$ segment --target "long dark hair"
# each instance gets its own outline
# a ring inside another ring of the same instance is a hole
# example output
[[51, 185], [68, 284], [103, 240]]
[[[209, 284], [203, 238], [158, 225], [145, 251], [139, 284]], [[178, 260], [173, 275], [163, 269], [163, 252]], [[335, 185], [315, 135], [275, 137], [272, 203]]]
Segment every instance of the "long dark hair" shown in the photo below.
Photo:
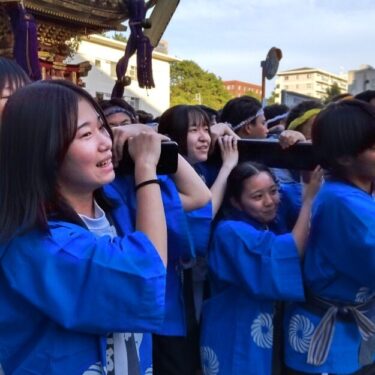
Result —
[[187, 136], [189, 127], [193, 122], [197, 122], [201, 123], [209, 128], [210, 121], [207, 114], [198, 106], [188, 105], [177, 105], [170, 108], [162, 114], [159, 120], [158, 132], [169, 136], [174, 141], [178, 143], [179, 147], [179, 151], [182, 155], [187, 156]]
[[59, 193], [57, 180], [60, 167], [68, 149], [76, 134], [78, 115], [78, 101], [85, 98], [95, 109], [111, 135], [112, 133], [99, 106], [89, 94], [80, 88], [66, 81], [45, 81], [31, 84], [18, 90], [10, 98], [5, 108], [0, 133], [0, 168], [2, 176], [0, 180], [0, 241], [6, 241], [17, 233], [36, 227], [47, 228], [47, 219], [49, 214], [62, 210], [69, 211], [69, 207]]
[[[234, 127], [243, 121], [251, 117], [255, 116], [258, 111], [262, 108], [260, 101], [255, 98], [246, 95], [240, 97], [234, 98], [228, 101], [223, 108], [220, 118], [222, 122], [228, 122]], [[255, 117], [250, 123], [254, 125], [256, 121]]]
[[10, 59], [4, 57], [0, 57], [0, 93], [3, 91], [6, 85], [9, 85], [12, 90], [15, 90], [31, 82], [25, 71], [14, 61]]

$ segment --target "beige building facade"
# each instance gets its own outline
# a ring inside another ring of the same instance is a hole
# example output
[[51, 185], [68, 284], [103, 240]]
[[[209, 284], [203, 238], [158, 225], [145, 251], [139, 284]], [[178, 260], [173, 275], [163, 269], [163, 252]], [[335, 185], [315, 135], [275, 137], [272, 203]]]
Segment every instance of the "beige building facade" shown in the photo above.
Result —
[[360, 65], [359, 69], [353, 70], [348, 71], [348, 91], [354, 95], [358, 94], [363, 91], [370, 90], [375, 90], [375, 69], [370, 65]]
[[[77, 52], [70, 61], [74, 62], [89, 61], [92, 67], [87, 76], [82, 79], [85, 84], [85, 88], [92, 96], [105, 99], [110, 99], [111, 93], [116, 80], [116, 66], [117, 62], [124, 54], [126, 44], [122, 42], [99, 35], [93, 35], [82, 38], [80, 42]], [[152, 62], [155, 88], [147, 90], [139, 87], [136, 75], [137, 64], [136, 63], [136, 54], [130, 58], [126, 75], [131, 76], [131, 84], [125, 88], [124, 95], [124, 99], [130, 103], [136, 109], [143, 110], [151, 113], [155, 116], [159, 116], [163, 112], [170, 107], [170, 63], [179, 60], [165, 53], [154, 51]]]
[[344, 75], [338, 75], [325, 71], [321, 69], [304, 67], [304, 68], [294, 69], [277, 73], [275, 92], [280, 103], [282, 90], [289, 91], [315, 98], [322, 99], [326, 96], [326, 90], [336, 83], [342, 93], [347, 92], [347, 77]]

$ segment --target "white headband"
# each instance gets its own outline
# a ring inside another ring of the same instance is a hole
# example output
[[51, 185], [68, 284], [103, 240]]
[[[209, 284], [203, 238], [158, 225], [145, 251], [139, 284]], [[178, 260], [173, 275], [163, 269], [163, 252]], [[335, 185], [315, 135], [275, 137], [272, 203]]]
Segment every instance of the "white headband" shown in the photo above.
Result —
[[258, 117], [259, 116], [264, 115], [264, 113], [263, 108], [260, 108], [256, 113], [255, 115], [248, 118], [242, 121], [237, 125], [232, 128], [233, 131], [235, 131], [239, 129], [246, 124], [252, 121]]
[[288, 116], [288, 112], [285, 113], [277, 116], [276, 116], [266, 121], [266, 125], [267, 125], [276, 121], [278, 121], [284, 119]]

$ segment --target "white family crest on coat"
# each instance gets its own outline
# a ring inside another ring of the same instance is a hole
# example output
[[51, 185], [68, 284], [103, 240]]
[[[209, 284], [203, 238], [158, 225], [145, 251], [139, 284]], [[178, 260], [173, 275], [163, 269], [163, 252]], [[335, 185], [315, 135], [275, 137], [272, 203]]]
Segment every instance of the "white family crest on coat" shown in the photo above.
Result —
[[291, 319], [289, 325], [289, 342], [292, 348], [296, 351], [300, 353], [307, 353], [308, 351], [310, 342], [315, 328], [312, 322], [306, 317], [302, 315], [296, 314]]
[[210, 348], [206, 346], [200, 348], [203, 374], [206, 375], [217, 375], [219, 372], [219, 362], [217, 356], [214, 351]]
[[153, 367], [152, 366], [150, 367], [146, 370], [145, 375], [153, 375]]
[[267, 349], [272, 348], [273, 344], [273, 319], [271, 314], [267, 313], [261, 313], [253, 322], [251, 326], [251, 335], [255, 344], [263, 349]]
[[[81, 375], [104, 375], [107, 373], [106, 368], [103, 368], [101, 362], [97, 362], [96, 364], [90, 366], [88, 370], [87, 370]], [[1, 375], [1, 371], [0, 373]]]
[[355, 302], [358, 303], [364, 303], [375, 297], [375, 291], [372, 291], [370, 288], [366, 287], [361, 287], [358, 291], [355, 298]]

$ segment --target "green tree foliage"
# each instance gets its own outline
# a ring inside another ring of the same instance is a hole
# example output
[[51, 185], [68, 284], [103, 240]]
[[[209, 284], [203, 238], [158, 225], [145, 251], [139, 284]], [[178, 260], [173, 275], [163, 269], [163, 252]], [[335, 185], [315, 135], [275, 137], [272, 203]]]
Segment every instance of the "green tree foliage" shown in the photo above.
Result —
[[278, 103], [279, 98], [279, 94], [278, 93], [277, 95], [275, 90], [273, 90], [269, 98], [267, 98], [267, 105], [270, 105]]
[[255, 92], [251, 90], [250, 90], [246, 92], [245, 91], [244, 95], [252, 97], [260, 101], [261, 101], [261, 95], [260, 95]]
[[192, 61], [184, 60], [179, 62], [173, 62], [171, 65], [171, 106], [179, 104], [203, 104], [212, 108], [217, 109], [222, 108], [227, 101], [232, 98], [226, 89], [221, 78], [212, 73], [203, 70], [199, 65]]
[[340, 88], [336, 82], [332, 84], [331, 87], [330, 87], [326, 89], [326, 93], [324, 99], [324, 103], [327, 104], [333, 98], [341, 93], [341, 92]]
[[114, 32], [114, 33], [111, 37], [112, 39], [122, 42], [126, 43], [128, 40], [124, 33], [120, 32]]

